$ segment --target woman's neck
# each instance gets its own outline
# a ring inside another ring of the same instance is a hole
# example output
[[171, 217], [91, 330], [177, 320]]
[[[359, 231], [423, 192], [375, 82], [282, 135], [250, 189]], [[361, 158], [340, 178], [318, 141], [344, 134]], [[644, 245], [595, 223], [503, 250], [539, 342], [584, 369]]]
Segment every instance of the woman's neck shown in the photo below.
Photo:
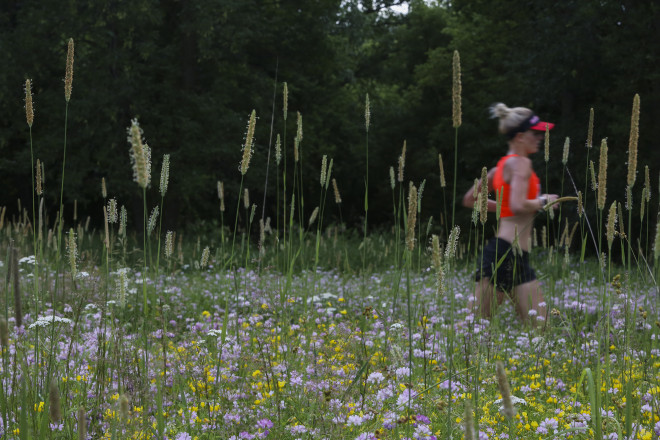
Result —
[[513, 154], [524, 157], [528, 157], [528, 154], [525, 148], [514, 142], [509, 142], [509, 147], [507, 155], [511, 155]]

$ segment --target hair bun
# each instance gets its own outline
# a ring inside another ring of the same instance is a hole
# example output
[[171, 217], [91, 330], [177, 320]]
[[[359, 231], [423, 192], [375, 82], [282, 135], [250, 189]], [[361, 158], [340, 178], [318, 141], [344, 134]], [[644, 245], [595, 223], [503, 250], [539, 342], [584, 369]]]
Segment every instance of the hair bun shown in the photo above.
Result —
[[502, 119], [509, 115], [511, 109], [504, 104], [502, 103], [495, 103], [497, 104], [493, 104], [490, 108], [490, 113], [492, 118], [497, 118]]

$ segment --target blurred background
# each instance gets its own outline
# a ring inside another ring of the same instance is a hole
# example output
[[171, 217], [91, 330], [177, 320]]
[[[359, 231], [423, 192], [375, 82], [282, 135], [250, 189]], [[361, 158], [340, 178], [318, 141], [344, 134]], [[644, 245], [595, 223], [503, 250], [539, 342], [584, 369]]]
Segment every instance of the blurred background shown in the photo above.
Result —
[[[372, 115], [369, 133], [369, 227], [391, 227], [393, 218], [389, 168], [396, 165], [404, 140], [407, 144], [405, 181], [426, 182], [421, 216], [440, 218], [444, 201], [439, 181], [438, 154], [442, 153], [447, 183], [447, 204], [451, 203], [455, 132], [452, 126], [452, 55], [458, 49], [461, 58], [463, 123], [458, 132], [457, 201], [484, 167], [492, 167], [506, 150], [505, 139], [497, 133], [497, 122], [489, 119], [488, 107], [496, 102], [533, 108], [543, 119], [558, 124], [551, 134], [551, 154], [547, 169], [541, 153], [533, 161], [547, 192], [575, 194], [560, 160], [566, 137], [570, 137], [569, 169], [579, 189], [585, 189], [589, 110], [595, 109], [594, 147], [589, 156], [598, 166], [598, 148], [603, 137], [609, 139], [608, 205], [615, 199], [624, 202], [627, 153], [632, 101], [637, 92], [641, 97], [638, 175], [632, 198], [641, 198], [644, 165], [650, 166], [653, 225], [657, 206], [660, 151], [652, 131], [660, 118], [659, 56], [660, 48], [660, 5], [650, 1], [457, 0], [453, 1], [345, 0], [2, 0], [0, 8], [0, 206], [7, 206], [7, 219], [18, 214], [18, 198], [28, 207], [31, 198], [29, 133], [24, 110], [24, 83], [32, 79], [36, 120], [33, 126], [34, 156], [45, 163], [46, 204], [52, 220], [59, 204], [65, 109], [63, 82], [68, 38], [75, 39], [73, 92], [68, 111], [66, 174], [64, 185], [65, 221], [72, 221], [74, 200], [81, 218], [90, 217], [93, 224], [103, 223], [101, 181], [105, 177], [109, 195], [128, 207], [131, 221], [142, 217], [141, 192], [133, 179], [126, 132], [132, 118], [138, 118], [152, 152], [152, 187], [147, 196], [158, 202], [158, 181], [163, 154], [171, 154], [170, 183], [164, 210], [164, 228], [178, 228], [216, 222], [219, 215], [216, 181], [224, 181], [228, 211], [234, 213], [240, 179], [239, 165], [248, 116], [254, 108], [258, 116], [254, 155], [244, 183], [260, 213], [269, 163], [266, 216], [274, 216], [277, 169], [273, 150], [279, 133], [287, 150], [290, 182], [297, 111], [302, 115], [304, 136], [301, 146], [307, 217], [319, 201], [318, 177], [323, 154], [334, 159], [333, 172], [343, 199], [342, 214], [348, 228], [359, 228], [362, 224], [367, 139], [364, 118], [365, 96], [369, 94]], [[283, 82], [289, 84], [288, 116], [285, 127], [282, 96]], [[338, 220], [338, 212], [330, 200], [325, 225]], [[457, 207], [457, 222], [468, 223], [471, 212]]]

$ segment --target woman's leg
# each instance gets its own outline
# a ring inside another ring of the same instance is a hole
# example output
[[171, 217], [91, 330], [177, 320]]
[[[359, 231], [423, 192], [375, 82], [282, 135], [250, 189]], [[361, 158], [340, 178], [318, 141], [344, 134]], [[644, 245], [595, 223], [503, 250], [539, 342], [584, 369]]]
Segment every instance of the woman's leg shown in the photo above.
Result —
[[[470, 304], [473, 314], [476, 314], [478, 308], [482, 318], [490, 319], [493, 315], [498, 305], [502, 303], [505, 294], [499, 290], [495, 291], [494, 287], [491, 283], [489, 278], [482, 278], [481, 280], [477, 281], [474, 294], [470, 300]], [[497, 304], [492, 300], [497, 294]]]
[[533, 327], [537, 326], [537, 318], [542, 316], [542, 320], [547, 318], [547, 313], [546, 306], [538, 280], [534, 280], [514, 287], [513, 292], [513, 297], [517, 313], [523, 322], [530, 323]]

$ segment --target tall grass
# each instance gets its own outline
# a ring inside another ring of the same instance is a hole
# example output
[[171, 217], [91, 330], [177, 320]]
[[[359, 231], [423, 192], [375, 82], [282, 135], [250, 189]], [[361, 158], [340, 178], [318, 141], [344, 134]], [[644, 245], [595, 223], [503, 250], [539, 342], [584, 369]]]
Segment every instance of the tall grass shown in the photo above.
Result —
[[[135, 119], [128, 130], [134, 174], [142, 197], [142, 231], [126, 231], [127, 210], [103, 190], [103, 229], [98, 231], [67, 222], [63, 215], [64, 165], [58, 214], [51, 224], [36, 212], [42, 169], [31, 150], [32, 222], [23, 213], [6, 222], [0, 213], [0, 245], [4, 256], [4, 316], [0, 321], [0, 417], [3, 437], [96, 438], [106, 434], [113, 438], [189, 438], [220, 434], [237, 438], [477, 438], [544, 438], [653, 438], [660, 412], [658, 295], [660, 243], [657, 220], [653, 231], [648, 171], [642, 191], [639, 234], [631, 225], [636, 157], [629, 160], [626, 203], [607, 199], [607, 142], [601, 142], [597, 185], [593, 185], [598, 261], [586, 260], [589, 190], [561, 198], [562, 203], [578, 200], [578, 213], [564, 206], [558, 219], [546, 218], [542, 243], [531, 252], [547, 294], [549, 321], [537, 330], [517, 321], [510, 308], [504, 307], [490, 323], [474, 318], [466, 300], [475, 289], [471, 274], [487, 234], [487, 175], [484, 167], [474, 218], [474, 237], [462, 238], [455, 220], [458, 128], [461, 124], [459, 52], [454, 53], [454, 178], [451, 229], [445, 202], [432, 212], [441, 219], [439, 228], [428, 222], [423, 234], [421, 201], [424, 186], [438, 184], [430, 179], [404, 189], [405, 143], [398, 159], [398, 177], [390, 168], [393, 232], [388, 234], [368, 225], [370, 103], [365, 97], [365, 167], [364, 220], [362, 230], [344, 230], [338, 182], [331, 171], [342, 164], [322, 154], [315, 209], [305, 212], [302, 189], [313, 187], [302, 172], [302, 119], [299, 115], [293, 147], [293, 179], [287, 179], [287, 87], [285, 82], [283, 137], [276, 142], [276, 229], [271, 231], [261, 218], [258, 243], [250, 239], [256, 205], [249, 203], [244, 181], [253, 153], [256, 112], [251, 112], [242, 152], [239, 189], [233, 224], [227, 225], [232, 243], [225, 248], [224, 183], [218, 182], [222, 231], [186, 229], [187, 241], [169, 231], [161, 247], [170, 156], [163, 156], [157, 215], [148, 216], [152, 154]], [[339, 226], [328, 219], [327, 198], [331, 180], [340, 220]], [[569, 254], [575, 214], [580, 227], [580, 257]], [[639, 97], [634, 98], [630, 148], [636, 152]], [[551, 242], [546, 235], [564, 225], [560, 240]], [[440, 188], [445, 192], [444, 169], [439, 155]], [[566, 171], [572, 166], [567, 147], [562, 163]], [[614, 261], [613, 248], [622, 247], [621, 261]], [[628, 212], [628, 228], [623, 227], [623, 205]], [[59, 276], [67, 249], [66, 276]], [[590, 150], [593, 120], [591, 115], [587, 145]], [[59, 241], [64, 227], [68, 230], [65, 246]], [[588, 154], [585, 181], [592, 172]], [[653, 250], [646, 244], [654, 231]], [[563, 245], [564, 259], [556, 257]]]

